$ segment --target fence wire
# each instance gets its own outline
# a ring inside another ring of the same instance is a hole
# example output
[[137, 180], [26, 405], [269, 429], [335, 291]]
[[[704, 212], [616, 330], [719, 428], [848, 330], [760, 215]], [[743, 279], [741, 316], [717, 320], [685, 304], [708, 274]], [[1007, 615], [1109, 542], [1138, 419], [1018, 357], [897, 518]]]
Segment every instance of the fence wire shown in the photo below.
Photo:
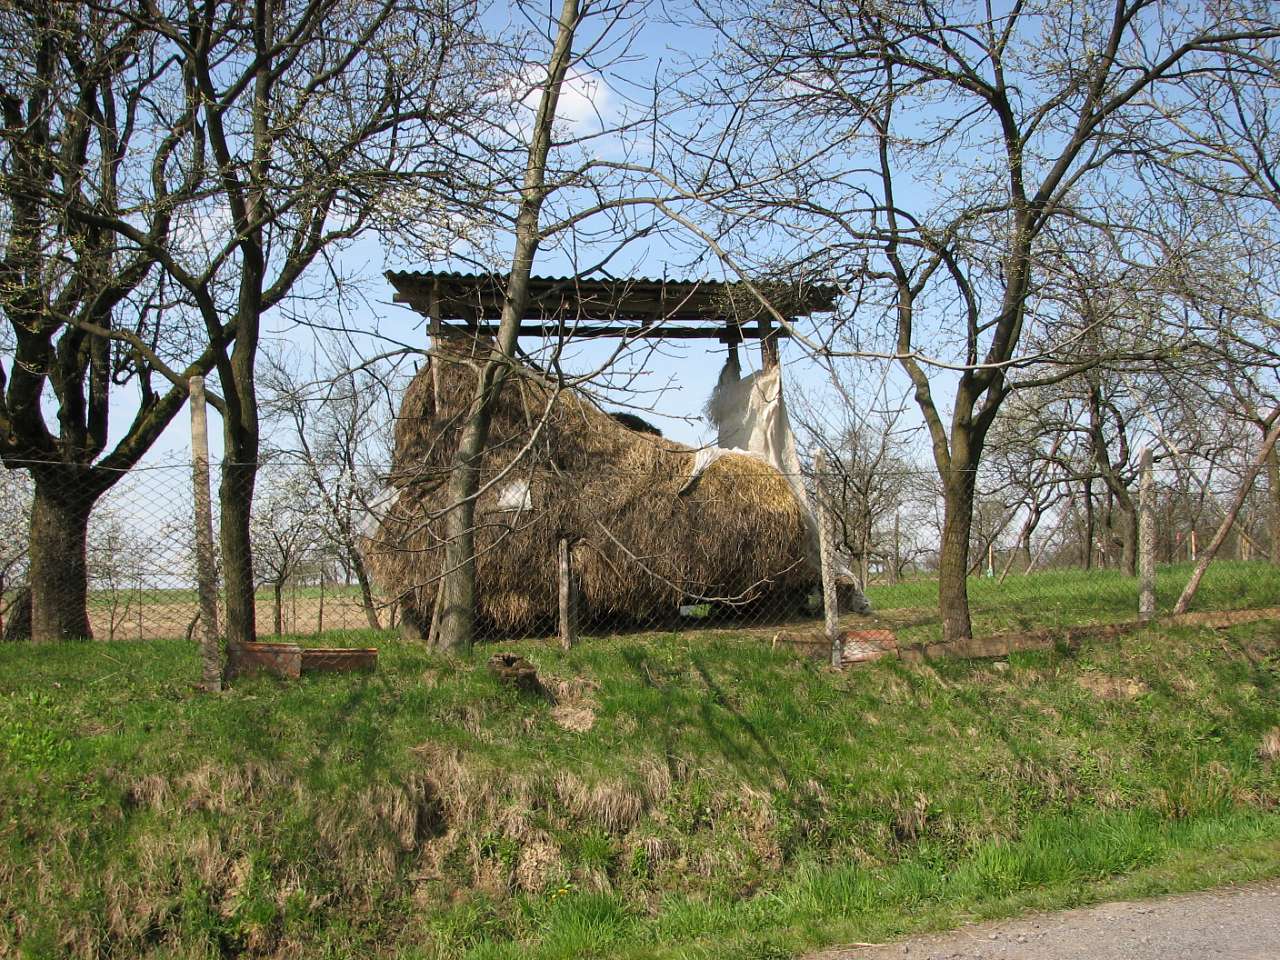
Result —
[[[567, 561], [576, 594], [572, 613], [583, 634], [755, 627], [821, 629], [823, 614], [814, 520], [783, 477], [722, 463], [695, 481], [638, 470], [610, 472], [587, 492], [519, 471], [486, 489], [476, 502], [472, 549], [461, 561], [475, 567], [474, 637], [479, 642], [556, 635], [562, 616], [561, 586]], [[315, 637], [374, 628], [425, 640], [439, 623], [450, 533], [440, 483], [371, 465], [271, 462], [256, 465], [252, 497], [253, 603], [257, 636]], [[144, 464], [110, 478], [46, 464], [5, 471], [0, 489], [0, 611], [6, 640], [30, 636], [32, 587], [45, 604], [84, 608], [89, 636], [105, 641], [191, 637], [197, 617], [191, 463], [183, 458]], [[968, 592], [976, 632], [1136, 619], [1138, 611], [1136, 485], [1130, 506], [1077, 484], [1048, 496], [1020, 500], [1004, 491], [978, 495], [969, 550]], [[945, 508], [932, 471], [920, 470], [890, 501], [871, 503], [835, 471], [802, 477], [810, 501], [829, 508], [844, 625], [856, 624], [861, 593], [890, 624], [926, 632], [938, 623], [939, 547]], [[1189, 483], [1184, 471], [1156, 470], [1152, 505], [1157, 615], [1170, 612], [1194, 564], [1214, 538], [1238, 489]], [[1232, 610], [1272, 606], [1280, 592], [1280, 517], [1276, 494], [1263, 479], [1250, 491], [1223, 541], [1197, 607]], [[215, 538], [219, 522], [221, 465], [214, 463]], [[75, 516], [86, 513], [82, 548]]]

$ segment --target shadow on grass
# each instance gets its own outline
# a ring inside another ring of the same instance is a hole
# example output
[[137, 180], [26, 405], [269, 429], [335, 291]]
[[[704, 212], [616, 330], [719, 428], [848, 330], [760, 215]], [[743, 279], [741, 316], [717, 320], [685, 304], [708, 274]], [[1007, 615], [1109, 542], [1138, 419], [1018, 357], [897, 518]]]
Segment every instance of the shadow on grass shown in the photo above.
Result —
[[696, 725], [715, 747], [717, 757], [727, 762], [741, 781], [761, 790], [785, 806], [788, 813], [801, 822], [812, 822], [823, 814], [816, 787], [807, 776], [802, 776], [773, 745], [767, 731], [763, 730], [736, 705], [724, 682], [716, 676], [706, 658], [696, 653], [688, 661], [708, 693], [689, 714], [687, 704], [671, 694], [659, 679], [663, 670], [651, 661], [644, 651], [632, 648], [621, 652], [638, 684], [658, 695], [662, 709], [659, 715], [667, 721], [659, 724], [662, 750], [673, 780], [678, 780], [675, 764], [677, 756], [675, 732], [683, 720]]

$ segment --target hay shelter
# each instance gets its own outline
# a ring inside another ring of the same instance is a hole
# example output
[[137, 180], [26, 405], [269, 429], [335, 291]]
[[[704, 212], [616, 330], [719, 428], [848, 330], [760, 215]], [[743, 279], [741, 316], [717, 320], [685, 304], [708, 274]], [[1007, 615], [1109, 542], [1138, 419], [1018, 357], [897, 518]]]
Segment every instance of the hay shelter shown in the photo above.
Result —
[[[579, 617], [583, 623], [663, 624], [670, 621], [680, 605], [704, 603], [749, 614], [794, 609], [820, 581], [811, 561], [809, 516], [786, 479], [773, 467], [748, 454], [725, 454], [695, 473], [696, 450], [618, 421], [580, 391], [559, 387], [531, 366], [515, 366], [499, 392], [481, 469], [482, 490], [476, 509], [476, 635], [538, 634], [555, 628], [557, 607], [558, 542], [567, 538], [580, 581]], [[477, 383], [465, 344], [438, 339], [406, 392], [397, 424], [390, 494], [383, 501], [366, 553], [385, 594], [398, 600], [406, 624], [425, 633], [431, 621], [441, 569], [444, 493], [461, 420]]]

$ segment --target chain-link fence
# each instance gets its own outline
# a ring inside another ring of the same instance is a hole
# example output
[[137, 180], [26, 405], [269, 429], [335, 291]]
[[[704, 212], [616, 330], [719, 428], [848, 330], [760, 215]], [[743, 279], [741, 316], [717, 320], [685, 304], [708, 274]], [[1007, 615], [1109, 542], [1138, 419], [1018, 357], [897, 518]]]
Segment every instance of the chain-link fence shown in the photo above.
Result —
[[[406, 471], [381, 470], [381, 483], [354, 482], [354, 472], [340, 464], [271, 460], [246, 473], [255, 479], [249, 525], [253, 578], [253, 611], [257, 636], [311, 636], [375, 628], [427, 639], [439, 630], [453, 556], [473, 570], [472, 628], [477, 641], [558, 634], [567, 612], [583, 634], [752, 627], [822, 629], [824, 612], [815, 503], [825, 507], [842, 626], [858, 623], [864, 591], [876, 616], [908, 637], [927, 639], [940, 635], [939, 567], [945, 504], [924, 470], [889, 509], [868, 510], [832, 470], [790, 478], [746, 456], [725, 456], [701, 467], [693, 453], [581, 477], [515, 469], [480, 484], [466, 555], [450, 552], [452, 505], [444, 478]], [[1191, 609], [1238, 610], [1272, 607], [1280, 593], [1275, 494], [1264, 480], [1243, 491], [1226, 482], [1206, 490], [1167, 465], [1153, 470], [1145, 499], [1136, 488], [1130, 503], [1068, 491], [1040, 507], [980, 492], [976, 500], [966, 579], [974, 634], [1135, 620], [1141, 600], [1142, 510], [1149, 511], [1154, 615], [1170, 614], [1207, 549], [1216, 553]], [[40, 463], [3, 473], [3, 618], [7, 638], [31, 635], [31, 594], [74, 626], [77, 605], [93, 638], [139, 640], [191, 636], [197, 622], [191, 463], [180, 457], [141, 465], [116, 476]], [[219, 528], [220, 464], [213, 464], [215, 529]]]

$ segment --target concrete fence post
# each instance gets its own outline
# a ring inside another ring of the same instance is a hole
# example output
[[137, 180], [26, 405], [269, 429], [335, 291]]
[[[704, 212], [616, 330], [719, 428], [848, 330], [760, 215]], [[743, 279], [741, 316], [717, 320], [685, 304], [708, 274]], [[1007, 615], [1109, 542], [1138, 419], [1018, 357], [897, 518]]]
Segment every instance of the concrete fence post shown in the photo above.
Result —
[[202, 687], [209, 692], [218, 692], [222, 686], [222, 663], [218, 633], [217, 588], [210, 486], [207, 414], [203, 376], [193, 376], [189, 382], [191, 422], [194, 517], [194, 527], [196, 550], [196, 569], [200, 614], [200, 650], [202, 666]]

